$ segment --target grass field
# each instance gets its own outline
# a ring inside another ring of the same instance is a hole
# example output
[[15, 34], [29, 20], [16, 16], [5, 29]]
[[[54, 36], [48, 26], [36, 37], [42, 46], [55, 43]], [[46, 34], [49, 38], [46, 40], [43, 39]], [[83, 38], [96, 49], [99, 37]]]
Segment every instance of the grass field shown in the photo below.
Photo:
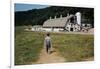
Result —
[[30, 64], [32, 62], [38, 61], [36, 60], [40, 57], [38, 57], [43, 45], [43, 41], [44, 35], [40, 34], [42, 33], [29, 32], [22, 30], [25, 28], [21, 27], [17, 27], [15, 31], [16, 31], [15, 36], [15, 65], [28, 64]]
[[[94, 56], [94, 39], [93, 35], [88, 35], [72, 34], [67, 34], [61, 33], [63, 34], [59, 33], [60, 34], [56, 33], [51, 33], [52, 43], [53, 48], [57, 49], [60, 55], [66, 59], [66, 61], [74, 62], [75, 61], [82, 61], [86, 59], [90, 58]], [[43, 49], [44, 37], [46, 33], [40, 32], [34, 32], [28, 31], [24, 31], [24, 27], [16, 27], [15, 30], [15, 65], [20, 65], [31, 64], [31, 62], [35, 62], [39, 59], [39, 55], [42, 49]]]
[[52, 40], [53, 44], [52, 42], [54, 48], [57, 48], [61, 56], [63, 56], [66, 60], [67, 61], [73, 62], [76, 61], [82, 61], [86, 59], [90, 58], [94, 56], [94, 40], [93, 35], [85, 35], [73, 34], [75, 35], [71, 34], [61, 34], [57, 35], [59, 34], [56, 34], [52, 35]]

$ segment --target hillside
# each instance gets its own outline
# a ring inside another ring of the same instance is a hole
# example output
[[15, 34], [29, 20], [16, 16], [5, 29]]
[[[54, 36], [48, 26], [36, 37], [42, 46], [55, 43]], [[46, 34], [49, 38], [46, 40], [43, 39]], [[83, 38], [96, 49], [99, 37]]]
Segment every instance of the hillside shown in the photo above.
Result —
[[56, 6], [53, 6], [49, 7], [41, 9], [34, 9], [26, 11], [19, 11], [15, 12], [15, 26], [31, 25], [42, 25], [45, 20], [49, 19], [50, 15], [53, 19], [56, 14], [57, 18], [58, 16], [59, 18], [62, 13], [62, 16], [67, 16], [67, 13], [71, 14], [75, 14], [77, 12], [81, 12], [82, 14], [82, 23], [91, 23], [93, 28], [94, 26], [94, 9], [92, 8], [84, 8], [80, 7], [82, 8], [76, 7], [64, 7]]

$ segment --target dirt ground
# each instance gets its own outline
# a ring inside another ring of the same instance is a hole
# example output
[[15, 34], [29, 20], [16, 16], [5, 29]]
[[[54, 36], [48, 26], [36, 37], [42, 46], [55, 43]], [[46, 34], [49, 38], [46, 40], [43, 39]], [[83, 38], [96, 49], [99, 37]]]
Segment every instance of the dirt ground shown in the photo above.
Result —
[[47, 54], [45, 50], [43, 48], [40, 54], [40, 58], [36, 63], [40, 64], [45, 63], [58, 63], [65, 62], [65, 59], [58, 54], [56, 50], [53, 49], [50, 54]]

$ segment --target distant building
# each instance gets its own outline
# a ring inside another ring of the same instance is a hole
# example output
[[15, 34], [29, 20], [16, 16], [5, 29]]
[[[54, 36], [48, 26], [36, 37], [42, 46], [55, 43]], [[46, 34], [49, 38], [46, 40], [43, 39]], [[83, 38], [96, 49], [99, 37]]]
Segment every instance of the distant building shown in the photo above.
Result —
[[42, 26], [40, 25], [34, 25], [31, 30], [34, 31], [42, 31]]
[[56, 18], [56, 15], [54, 19], [51, 18], [51, 17], [43, 23], [43, 26], [36, 26], [38, 25], [34, 26], [33, 25], [33, 30], [36, 31], [42, 30], [43, 31], [53, 31], [57, 32], [62, 31], [66, 31], [70, 32], [70, 31], [74, 32], [83, 31], [88, 29], [91, 28], [91, 24], [81, 24], [81, 14], [82, 13], [78, 12], [74, 15], [69, 15], [69, 13], [66, 17], [62, 17], [62, 16], [61, 14], [59, 18]]

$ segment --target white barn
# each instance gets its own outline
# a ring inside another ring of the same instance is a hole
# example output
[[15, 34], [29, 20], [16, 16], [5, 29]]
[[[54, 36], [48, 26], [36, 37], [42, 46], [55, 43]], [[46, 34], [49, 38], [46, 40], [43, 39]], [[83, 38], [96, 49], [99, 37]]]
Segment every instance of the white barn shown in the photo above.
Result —
[[50, 19], [46, 20], [43, 25], [43, 30], [48, 31], [57, 31], [55, 32], [60, 31], [80, 31], [80, 27], [81, 27], [77, 22], [76, 24], [76, 20], [74, 19], [76, 19], [74, 15], [70, 15], [66, 17], [62, 17], [62, 16], [61, 14], [60, 18], [56, 18], [56, 15], [54, 19], [51, 19], [51, 16]]
[[74, 32], [78, 32], [86, 30], [90, 28], [91, 28], [91, 24], [81, 24], [81, 14], [82, 13], [78, 12], [74, 15], [67, 15], [66, 17], [62, 17], [62, 15], [58, 18], [57, 19], [55, 15], [55, 17], [53, 20], [50, 16], [50, 19], [46, 20], [43, 24], [43, 26], [41, 26], [37, 25], [33, 26], [32, 31], [46, 31], [50, 32], [55, 31], [56, 32], [63, 31]]

